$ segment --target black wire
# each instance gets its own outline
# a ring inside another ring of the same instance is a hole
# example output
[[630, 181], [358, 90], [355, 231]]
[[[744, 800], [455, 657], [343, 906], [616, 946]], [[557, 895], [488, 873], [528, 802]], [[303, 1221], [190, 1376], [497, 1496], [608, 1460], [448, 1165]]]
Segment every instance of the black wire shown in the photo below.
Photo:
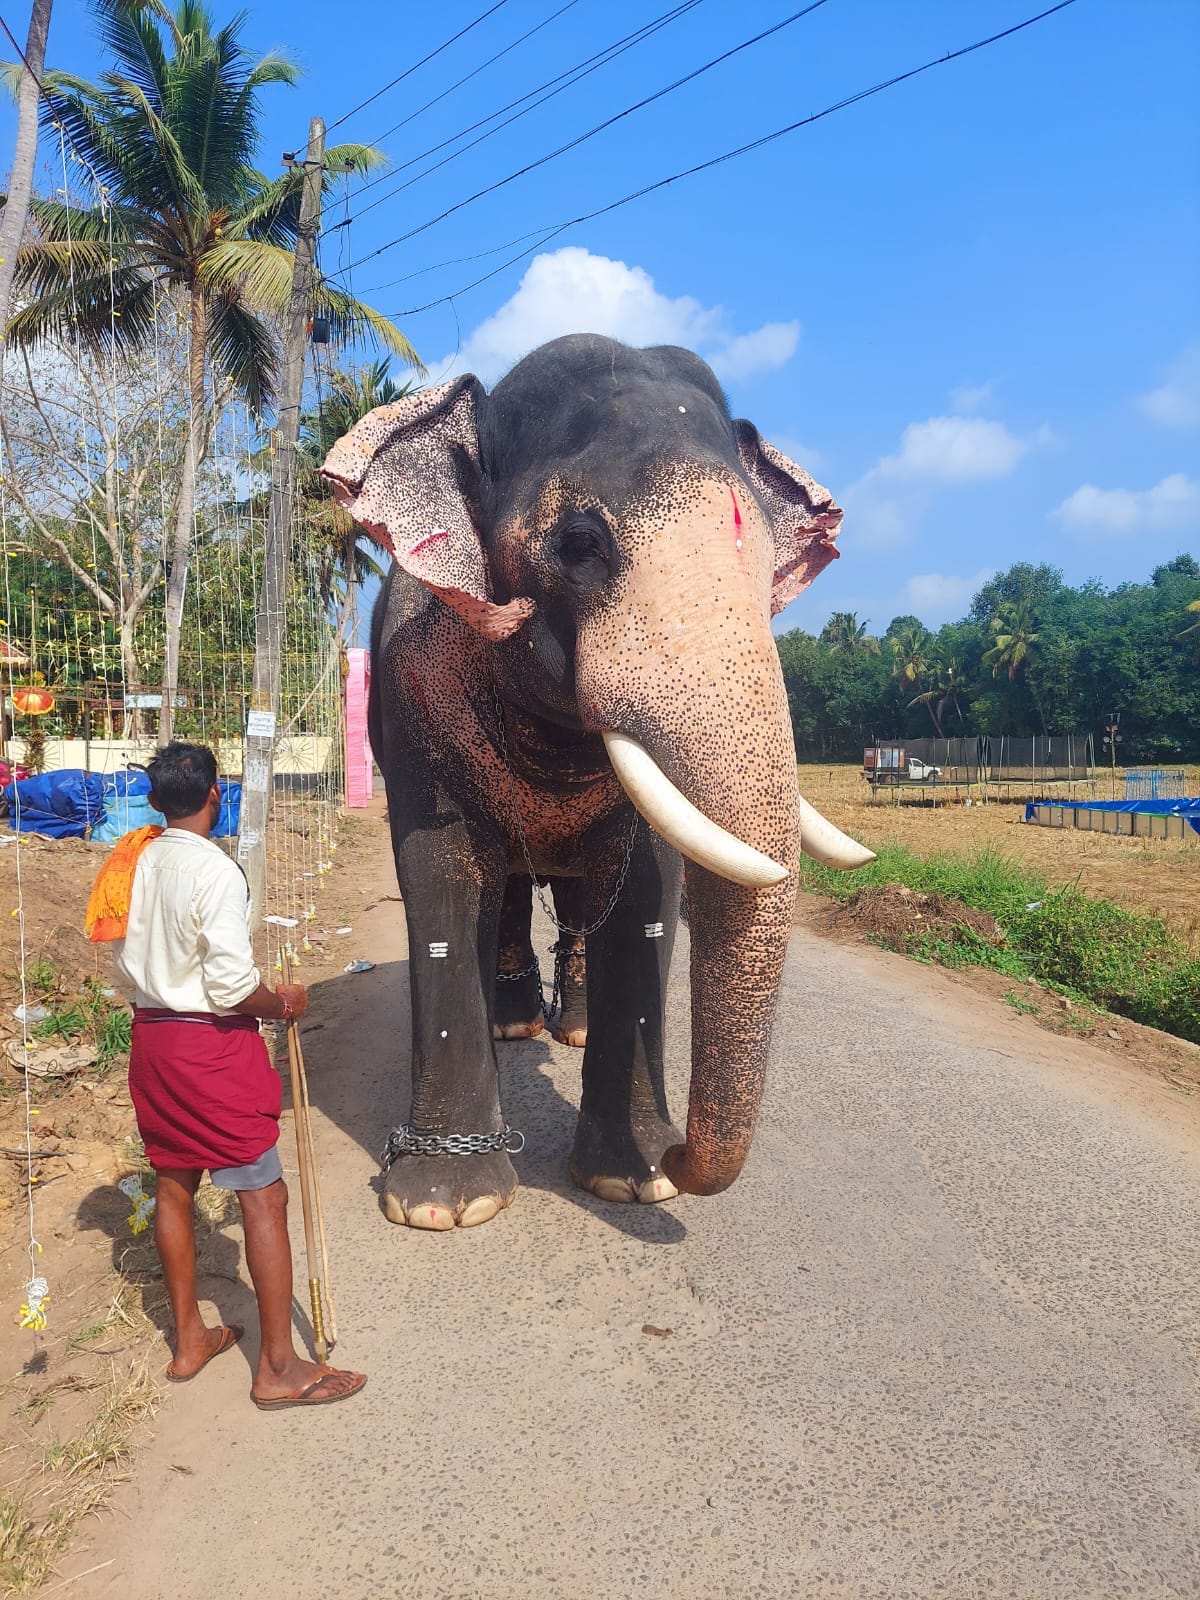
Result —
[[25, 69], [33, 80], [40, 97], [51, 113], [55, 130], [59, 132], [79, 163], [87, 171], [98, 191], [103, 189], [103, 185], [87, 160], [79, 151], [58, 119], [59, 113], [52, 93], [31, 66], [25, 52], [10, 29], [4, 17], [0, 14], [0, 26], [12, 45]]
[[444, 51], [451, 45], [471, 31], [505, 4], [508, 0], [497, 0], [490, 7], [428, 54], [329, 125], [329, 132], [338, 127], [386, 93]]
[[[686, 0], [663, 14], [511, 102], [392, 169], [364, 183], [356, 192], [356, 198], [462, 138], [547, 90], [552, 91], [518, 113], [420, 175], [425, 176], [514, 122], [623, 54], [697, 7], [703, 0]], [[391, 129], [373, 142], [377, 144], [395, 130]]]
[[[741, 52], [759, 43], [827, 4], [829, 0], [810, 0], [809, 4], [778, 23], [704, 63], [696, 69], [603, 121], [584, 133], [460, 201], [390, 242], [365, 260], [412, 238], [478, 200], [558, 158], [624, 119], [694, 80]], [[418, 180], [414, 178], [373, 202], [358, 213], [359, 217]]]
[[377, 147], [387, 138], [411, 122], [523, 43], [577, 4], [580, 0], [567, 0], [558, 9], [499, 51], [437, 95], [419, 107], [383, 133], [371, 139], [371, 145]]
[[[544, 243], [570, 228], [595, 219], [679, 181], [761, 148], [781, 138], [939, 66], [947, 64], [1012, 36], [1074, 4], [1076, 0], [1060, 0], [1057, 4], [1009, 28], [899, 74], [847, 97], [825, 109], [734, 149], [648, 185], [595, 210], [550, 227], [536, 244], [522, 251], [488, 273], [447, 295], [421, 305], [391, 314], [391, 320], [423, 313], [445, 304], [477, 287], [532, 253]], [[362, 258], [354, 265], [360, 265], [390, 248], [390, 243]]]

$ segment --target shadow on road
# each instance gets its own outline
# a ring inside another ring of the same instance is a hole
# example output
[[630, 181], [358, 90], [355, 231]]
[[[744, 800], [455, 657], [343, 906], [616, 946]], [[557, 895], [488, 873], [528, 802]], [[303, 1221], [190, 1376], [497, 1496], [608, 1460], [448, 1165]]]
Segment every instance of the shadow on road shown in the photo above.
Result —
[[[377, 1161], [389, 1130], [404, 1119], [410, 1098], [410, 1025], [407, 959], [377, 964], [369, 973], [335, 975], [315, 983], [310, 991], [313, 1021], [301, 1025], [311, 1101]], [[526, 1135], [525, 1150], [513, 1159], [522, 1187], [547, 1191], [586, 1210], [616, 1230], [647, 1244], [676, 1244], [686, 1237], [686, 1227], [665, 1206], [617, 1205], [603, 1202], [577, 1188], [568, 1177], [567, 1162], [575, 1130], [577, 1103], [563, 1097], [550, 1074], [554, 1048], [547, 1034], [532, 1039], [497, 1044], [501, 1103], [506, 1121]], [[381, 1181], [375, 1176], [370, 1185], [377, 1199]], [[569, 1052], [581, 1064], [583, 1052]]]

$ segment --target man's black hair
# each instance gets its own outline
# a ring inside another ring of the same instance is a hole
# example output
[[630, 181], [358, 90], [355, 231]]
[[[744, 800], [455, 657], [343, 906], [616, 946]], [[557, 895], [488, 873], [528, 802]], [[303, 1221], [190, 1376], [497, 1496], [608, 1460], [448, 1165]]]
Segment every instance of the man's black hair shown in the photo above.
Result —
[[213, 752], [205, 746], [181, 741], [175, 741], [160, 749], [145, 769], [158, 807], [168, 822], [195, 815], [203, 808], [217, 780], [217, 763]]

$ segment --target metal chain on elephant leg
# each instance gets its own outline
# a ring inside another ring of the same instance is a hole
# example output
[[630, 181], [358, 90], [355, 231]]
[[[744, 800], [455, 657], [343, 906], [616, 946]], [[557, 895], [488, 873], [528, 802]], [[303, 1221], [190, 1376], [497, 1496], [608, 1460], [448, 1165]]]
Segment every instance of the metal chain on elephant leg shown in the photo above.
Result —
[[[558, 918], [552, 903], [540, 884], [529, 849], [514, 785], [506, 735], [504, 709], [497, 683], [493, 677], [493, 694], [497, 717], [499, 746], [517, 838], [538, 899], [546, 915], [560, 933], [570, 938], [584, 938], [600, 929], [614, 911], [624, 887], [630, 869], [634, 847], [641, 819], [635, 811], [616, 885], [606, 906], [594, 921], [582, 929], [572, 928]], [[555, 994], [559, 991], [558, 964], [556, 960]]]
[[540, 1008], [545, 1022], [549, 1024], [557, 1005], [559, 989], [557, 967], [556, 969], [554, 989], [551, 1002], [547, 1003], [544, 992], [544, 982], [536, 954], [531, 963], [516, 973], [496, 972], [496, 983], [515, 982], [536, 974], [538, 983]]

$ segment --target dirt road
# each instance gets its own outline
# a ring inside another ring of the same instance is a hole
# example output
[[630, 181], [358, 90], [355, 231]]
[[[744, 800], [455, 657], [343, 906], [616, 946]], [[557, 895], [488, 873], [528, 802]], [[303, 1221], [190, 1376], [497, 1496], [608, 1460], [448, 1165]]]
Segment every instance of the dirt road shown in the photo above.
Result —
[[[115, 1512], [61, 1571], [72, 1597], [189, 1600], [256, 1595], [262, 1600], [601, 1600], [670, 1595], [692, 1600], [930, 1600], [1196, 1597], [1200, 1542], [1196, 1361], [1200, 1164], [1194, 1103], [1083, 1045], [1055, 1038], [912, 962], [795, 933], [789, 958], [773, 1080], [753, 1154], [741, 1182], [725, 1197], [650, 1207], [607, 1207], [569, 1187], [564, 1172], [578, 1082], [578, 1055], [540, 1040], [501, 1048], [502, 1095], [510, 1121], [528, 1134], [516, 1206], [484, 1228], [438, 1236], [392, 1228], [376, 1209], [376, 1149], [405, 1104], [406, 960], [401, 907], [386, 901], [354, 917], [356, 949], [380, 963], [372, 973], [328, 981], [316, 993], [306, 1041], [330, 1218], [345, 1361], [371, 1373], [364, 1399], [323, 1412], [262, 1416], [248, 1405], [249, 1364], [239, 1351], [169, 1397]], [[675, 968], [672, 1103], [682, 1115], [686, 1091], [686, 950]], [[204, 1286], [226, 1319], [254, 1321], [245, 1282], [213, 1277]], [[373, 900], [385, 885], [383, 826]]]

